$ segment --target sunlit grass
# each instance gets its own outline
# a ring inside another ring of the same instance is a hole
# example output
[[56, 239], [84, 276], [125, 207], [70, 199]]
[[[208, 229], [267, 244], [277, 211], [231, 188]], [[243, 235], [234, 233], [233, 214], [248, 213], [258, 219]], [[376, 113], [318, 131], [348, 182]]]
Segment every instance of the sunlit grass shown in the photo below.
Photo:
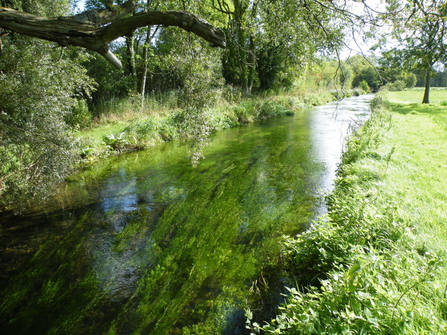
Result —
[[316, 224], [315, 229], [287, 241], [288, 253], [299, 280], [312, 276], [312, 287], [303, 292], [292, 290], [288, 303], [275, 321], [264, 328], [270, 332], [277, 334], [301, 333], [350, 334], [445, 334], [447, 330], [447, 298], [445, 293], [447, 273], [446, 254], [447, 240], [447, 163], [445, 147], [447, 140], [447, 110], [440, 104], [423, 105], [413, 102], [408, 92], [393, 92], [389, 112], [374, 112], [371, 120], [350, 140], [349, 148], [340, 171], [336, 189], [330, 200], [330, 222]]
[[393, 128], [387, 140], [389, 144], [393, 143], [396, 148], [384, 183], [385, 189], [389, 196], [399, 202], [399, 215], [414, 224], [419, 234], [420, 243], [432, 246], [439, 250], [444, 250], [447, 245], [447, 204], [447, 169], [446, 148], [447, 138], [446, 125], [447, 107], [433, 106], [410, 106], [415, 113], [407, 114], [402, 114], [402, 107], [391, 105], [393, 116]]
[[[409, 90], [388, 92], [388, 101], [395, 103], [421, 103], [423, 98], [424, 92], [423, 88], [417, 88]], [[447, 102], [447, 88], [432, 88], [430, 92], [430, 104], [438, 104], [443, 102]]]

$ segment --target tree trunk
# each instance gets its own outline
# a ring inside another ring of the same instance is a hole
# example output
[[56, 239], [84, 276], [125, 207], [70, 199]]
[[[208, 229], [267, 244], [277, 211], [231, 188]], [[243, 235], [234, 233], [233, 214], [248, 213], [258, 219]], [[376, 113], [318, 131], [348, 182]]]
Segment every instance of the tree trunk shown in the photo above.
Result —
[[75, 16], [49, 19], [3, 7], [0, 7], [0, 28], [25, 35], [55, 42], [62, 46], [79, 46], [99, 53], [116, 67], [121, 68], [122, 64], [110, 50], [107, 44], [119, 37], [125, 36], [143, 26], [154, 25], [175, 26], [195, 34], [209, 42], [214, 46], [225, 48], [225, 35], [221, 29], [215, 28], [207, 22], [194, 14], [182, 11], [152, 11], [126, 16], [122, 13], [129, 15], [128, 4], [134, 1], [129, 1], [122, 5], [114, 7], [115, 13], [108, 9], [84, 12]]
[[252, 36], [249, 37], [249, 41], [248, 60], [247, 58], [248, 64], [248, 91], [251, 93], [252, 88], [254, 84], [256, 73], [256, 65], [255, 48], [255, 44]]
[[425, 80], [425, 88], [424, 95], [422, 103], [426, 103], [427, 104], [429, 103], [430, 87], [430, 70], [431, 69], [427, 70]]
[[138, 87], [137, 77], [136, 70], [135, 51], [134, 40], [134, 36], [133, 32], [127, 35], [126, 36], [126, 40], [127, 52], [129, 60], [129, 73], [131, 74], [133, 90], [136, 92]]
[[143, 68], [141, 82], [140, 88], [141, 98], [141, 110], [145, 109], [144, 108], [145, 98], [146, 84], [147, 80], [148, 62], [148, 51], [151, 38], [151, 30], [149, 27], [148, 30], [146, 34], [146, 39], [143, 46], [143, 55], [142, 59], [143, 63]]
[[[144, 109], [145, 102], [146, 86], [147, 81], [148, 63], [148, 53], [149, 47], [151, 43], [152, 38], [154, 37], [158, 30], [158, 26], [155, 30], [153, 34], [152, 35], [152, 30], [150, 25], [147, 30], [146, 35], [145, 41], [143, 45], [143, 68], [141, 81], [140, 85], [141, 103], [141, 111], [145, 110]], [[148, 11], [151, 7], [152, 4], [152, 0], [147, 0], [146, 4], [146, 8], [145, 11]], [[158, 8], [156, 6], [154, 9]]]

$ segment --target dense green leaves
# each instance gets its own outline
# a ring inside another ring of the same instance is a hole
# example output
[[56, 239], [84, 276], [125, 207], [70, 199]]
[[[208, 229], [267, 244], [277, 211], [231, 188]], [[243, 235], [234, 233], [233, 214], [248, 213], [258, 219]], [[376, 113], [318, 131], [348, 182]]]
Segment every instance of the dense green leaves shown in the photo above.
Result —
[[76, 118], [83, 109], [78, 100], [91, 88], [90, 81], [81, 67], [75, 64], [80, 56], [70, 50], [56, 49], [47, 43], [13, 35], [0, 55], [0, 89], [2, 96], [0, 103], [0, 187], [1, 205], [5, 206], [15, 202], [23, 202], [37, 196], [46, 197], [56, 185], [65, 178], [71, 169], [75, 160], [75, 141], [70, 134], [70, 128], [65, 121], [69, 120], [76, 124]]
[[388, 65], [394, 67], [400, 67], [408, 71], [413, 71], [418, 70], [424, 73], [425, 79], [425, 91], [423, 103], [429, 103], [430, 79], [434, 73], [434, 67], [436, 63], [444, 63], [447, 61], [446, 54], [447, 43], [446, 36], [446, 29], [445, 2], [442, 0], [433, 0], [427, 1], [413, 0], [409, 1], [387, 0], [389, 13], [385, 16], [385, 20], [392, 24], [392, 37], [397, 40], [398, 46], [387, 52], [385, 55]]
[[[2, 85], [9, 96], [0, 103], [3, 112], [2, 149], [12, 154], [3, 156], [5, 161], [3, 184], [15, 178], [16, 182], [2, 188], [2, 193], [8, 190], [33, 189], [28, 194], [37, 194], [30, 181], [35, 178], [42, 187], [46, 184], [35, 176], [62, 180], [74, 159], [70, 153], [74, 142], [68, 134], [77, 127], [87, 125], [91, 117], [100, 117], [99, 106], [115, 98], [130, 97], [134, 110], [144, 110], [144, 95], [171, 92], [177, 99], [175, 107], [181, 108], [176, 121], [182, 121], [181, 133], [201, 147], [211, 131], [209, 108], [226, 92], [244, 93], [288, 88], [298, 82], [317, 90], [350, 89], [352, 85], [375, 89], [380, 85], [377, 72], [372, 66], [359, 68], [326, 57], [341, 48], [346, 28], [362, 21], [361, 17], [350, 12], [345, 2], [305, 0], [301, 1], [279, 0], [229, 0], [173, 1], [138, 1], [137, 11], [156, 10], [187, 10], [226, 30], [227, 49], [223, 51], [212, 49], [196, 37], [178, 29], [162, 27], [145, 27], [110, 46], [124, 64], [123, 70], [117, 71], [101, 58], [83, 58], [69, 50], [57, 49], [50, 45], [10, 34], [3, 38], [4, 52], [0, 57], [2, 73]], [[49, 17], [64, 15], [79, 1], [32, 1], [4, 0], [2, 5]], [[87, 9], [110, 7], [127, 1], [108, 1], [90, 0], [85, 3]], [[90, 95], [91, 85], [82, 68], [96, 81], [97, 90]], [[41, 147], [54, 148], [54, 153], [39, 153], [38, 142]], [[41, 157], [52, 157], [57, 165], [45, 164]], [[31, 167], [39, 166], [41, 161], [47, 172], [36, 172]], [[20, 127], [26, 128], [27, 139], [18, 136]], [[23, 149], [34, 153], [22, 161]], [[224, 80], [233, 87], [222, 90]], [[85, 98], [88, 98], [90, 111], [86, 109]], [[240, 112], [240, 120], [248, 119]], [[15, 175], [13, 171], [23, 171]]]

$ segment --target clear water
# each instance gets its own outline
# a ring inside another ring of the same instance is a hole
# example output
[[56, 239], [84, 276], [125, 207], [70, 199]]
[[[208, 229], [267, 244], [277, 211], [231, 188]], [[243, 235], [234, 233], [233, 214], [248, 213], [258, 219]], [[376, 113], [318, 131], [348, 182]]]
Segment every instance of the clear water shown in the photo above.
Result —
[[362, 96], [315, 108], [291, 117], [280, 118], [218, 133], [205, 153], [206, 157], [195, 169], [187, 159], [188, 148], [178, 143], [171, 143], [142, 152], [133, 153], [97, 164], [62, 187], [52, 204], [21, 217], [1, 215], [0, 334], [246, 334], [244, 310], [251, 307], [259, 321], [269, 317], [279, 302], [284, 280], [280, 270], [280, 252], [282, 236], [297, 234], [308, 227], [313, 218], [326, 212], [320, 196], [331, 190], [345, 137], [353, 123], [360, 122], [368, 117], [370, 96]]

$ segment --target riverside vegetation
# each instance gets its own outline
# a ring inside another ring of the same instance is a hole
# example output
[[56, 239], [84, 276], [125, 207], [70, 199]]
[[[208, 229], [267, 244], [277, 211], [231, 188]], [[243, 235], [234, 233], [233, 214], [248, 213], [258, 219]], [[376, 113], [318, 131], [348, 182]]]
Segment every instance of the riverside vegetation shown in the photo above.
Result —
[[[96, 119], [90, 126], [82, 129], [77, 135], [82, 143], [81, 154], [85, 161], [91, 161], [97, 158], [127, 151], [146, 149], [152, 146], [176, 139], [189, 139], [188, 135], [183, 129], [185, 110], [178, 108], [179, 93], [172, 92], [161, 96], [152, 96], [146, 103], [147, 107], [143, 112], [137, 99], [129, 99], [113, 100], [99, 107], [101, 117]], [[329, 92], [303, 93], [292, 91], [280, 94], [265, 94], [259, 97], [244, 97], [238, 92], [228, 91], [216, 105], [203, 111], [206, 123], [201, 126], [208, 128], [203, 132], [206, 136], [216, 131], [270, 118], [279, 116], [292, 115], [299, 110], [327, 103], [335, 98], [335, 94]], [[360, 94], [360, 90], [353, 90], [350, 94]], [[203, 137], [195, 140], [207, 140]]]
[[328, 218], [315, 223], [312, 229], [299, 236], [286, 238], [284, 251], [288, 269], [296, 277], [296, 287], [289, 289], [290, 295], [277, 316], [269, 324], [260, 326], [247, 320], [247, 326], [255, 332], [282, 334], [445, 334], [447, 330], [447, 280], [446, 252], [447, 238], [446, 213], [447, 190], [444, 186], [447, 179], [445, 144], [447, 140], [447, 105], [444, 91], [433, 91], [432, 104], [417, 104], [423, 91], [388, 92], [384, 90], [378, 93], [372, 103], [373, 114], [369, 121], [351, 136], [339, 168], [335, 191], [328, 197], [329, 209]]
[[[284, 290], [283, 274], [277, 270], [283, 234], [295, 235], [306, 227], [320, 205], [317, 190], [329, 186], [327, 176], [332, 174], [336, 157], [324, 153], [341, 153], [340, 128], [346, 129], [349, 118], [365, 119], [369, 113], [368, 95], [297, 113], [294, 117], [284, 117], [216, 133], [204, 153], [207, 157], [194, 169], [186, 158], [189, 147], [176, 141], [98, 162], [61, 188], [55, 203], [37, 207], [35, 211], [3, 225], [1, 252], [4, 265], [1, 270], [0, 311], [0, 334], [7, 334], [203, 334], [246, 334], [244, 312], [248, 305], [254, 310], [254, 321], [270, 320]], [[340, 111], [335, 125], [331, 117], [336, 104]]]

